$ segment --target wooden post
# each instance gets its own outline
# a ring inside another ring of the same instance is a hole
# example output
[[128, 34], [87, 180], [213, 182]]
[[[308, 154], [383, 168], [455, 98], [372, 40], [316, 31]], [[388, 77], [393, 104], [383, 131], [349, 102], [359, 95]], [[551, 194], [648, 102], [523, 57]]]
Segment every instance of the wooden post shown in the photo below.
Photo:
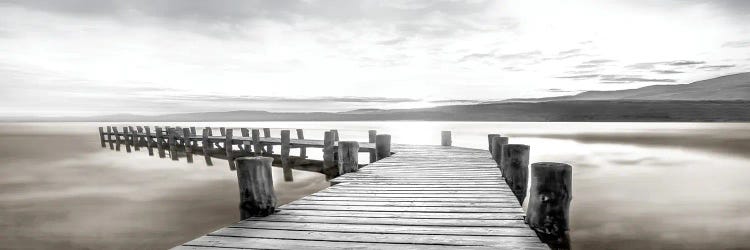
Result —
[[[264, 138], [270, 138], [271, 136], [270, 128], [263, 128], [263, 132]], [[271, 154], [273, 154], [273, 145], [269, 145], [271, 144], [267, 145], [266, 146], [266, 153]]]
[[[203, 133], [205, 134], [209, 137], [213, 136], [213, 129], [210, 127], [205, 127], [206, 130], [203, 131], [208, 133]], [[208, 144], [209, 145], [203, 145], [204, 147], [208, 146], [209, 149], [213, 149], [214, 146], [210, 139], [210, 138], [207, 140]]]
[[156, 140], [157, 150], [160, 158], [165, 158], [164, 145], [164, 141], [161, 127], [156, 126], [155, 129], [156, 136]]
[[140, 144], [144, 141], [144, 135], [143, 137], [144, 131], [142, 126], [137, 126], [137, 131], [139, 135], [138, 142], [140, 148]]
[[98, 127], [100, 139], [101, 145], [102, 148], [106, 148], [105, 140], [104, 135], [104, 128], [102, 127]]
[[136, 130], [131, 126], [129, 126], [129, 130], [131, 135], [131, 140], [133, 147], [135, 151], [140, 151], [140, 147], [138, 142], [139, 136]]
[[507, 144], [502, 145], [501, 152], [502, 158], [501, 167], [505, 172], [505, 178], [506, 182], [521, 204], [522, 204], [525, 198], [528, 179], [528, 169], [530, 149], [529, 145], [515, 144]]
[[291, 146], [290, 141], [290, 130], [281, 130], [280, 140], [281, 142], [281, 161], [283, 170], [284, 180], [288, 182], [293, 181], [293, 175], [289, 157], [290, 153]]
[[118, 151], [120, 151], [120, 138], [118, 130], [116, 126], [112, 127], [115, 138], [115, 142], [116, 142], [115, 146], [115, 150]]
[[572, 199], [572, 168], [569, 164], [549, 162], [540, 162], [538, 163], [533, 163], [530, 168], [530, 179], [528, 203], [528, 207], [526, 213], [526, 220], [530, 227], [535, 230], [542, 240], [553, 248], [558, 248], [569, 249], [569, 206]]
[[337, 142], [339, 141], [339, 135], [338, 130], [334, 129], [333, 130], [329, 130], [331, 131], [333, 136], [333, 140]]
[[220, 132], [221, 137], [222, 136], [226, 136], [226, 129], [225, 127], [221, 127], [219, 128]]
[[189, 128], [183, 128], [183, 144], [185, 151], [188, 164], [193, 162], [192, 149], [193, 151], [192, 146], [190, 140], [191, 133]]
[[207, 165], [208, 166], [212, 166], [211, 154], [210, 149], [212, 144], [209, 139], [211, 129], [209, 127], [205, 127], [203, 130], [202, 135], [202, 148], [204, 156], [205, 161]]
[[126, 152], [130, 153], [131, 151], [131, 143], [132, 141], [129, 136], [129, 130], [127, 126], [123, 126], [123, 138], [126, 150]]
[[[239, 148], [247, 153], [253, 152], [252, 151], [251, 147], [252, 143], [251, 141], [242, 141], [242, 143]], [[241, 137], [245, 138], [249, 138], [250, 136], [250, 132], [248, 128], [241, 128]]]
[[107, 138], [109, 146], [109, 147], [111, 150], [115, 148], [114, 147], [112, 136], [112, 126], [107, 126]]
[[[302, 160], [303, 159], [307, 158], [306, 153], [306, 147], [302, 146], [300, 147], [299, 148], [299, 156]], [[303, 129], [296, 129], [297, 137], [297, 139], [302, 140], [304, 139], [304, 134]]]
[[441, 145], [444, 146], [451, 146], [452, 144], [451, 131], [441, 131]]
[[381, 160], [382, 159], [390, 156], [391, 152], [391, 136], [388, 134], [380, 134], [376, 135], [376, 144], [377, 160]]
[[340, 141], [338, 144], [338, 163], [339, 175], [341, 175], [352, 172], [356, 172], [358, 169], [358, 156], [359, 146], [358, 142], [354, 141]]
[[150, 131], [150, 126], [145, 126], [146, 136], [146, 144], [149, 155], [149, 156], [153, 156], [152, 138], [151, 129]]
[[324, 137], [323, 144], [324, 142], [323, 153], [323, 170], [328, 169], [335, 166], [334, 149], [334, 141], [333, 134], [331, 131], [327, 131], [325, 132], [324, 133]]
[[502, 168], [502, 150], [502, 146], [506, 144], [508, 144], [508, 139], [509, 138], [500, 136], [501, 137], [494, 137], [493, 140], [492, 147], [490, 151], [492, 155], [493, 161], [494, 159], [496, 163], [503, 173], [503, 177], [504, 175], [504, 171]]
[[[372, 143], [376, 143], [377, 130], [368, 130], [368, 142], [372, 144]], [[369, 152], [369, 159], [370, 163], [377, 161], [377, 148], [373, 149], [372, 148]]]
[[170, 155], [172, 160], [176, 161], [178, 160], [178, 156], [176, 152], [176, 132], [174, 128], [170, 128], [167, 130], [167, 134], [169, 149]]
[[273, 180], [271, 166], [274, 158], [266, 157], [242, 157], [237, 159], [237, 175], [240, 193], [240, 200], [239, 207], [242, 221], [251, 217], [263, 217], [274, 213], [277, 201], [273, 187]]
[[262, 154], [262, 147], [260, 141], [260, 133], [259, 129], [252, 129], [251, 131], [252, 135], [253, 145], [254, 155], [257, 156], [261, 156]]
[[[197, 136], [197, 132], [195, 127], [191, 127], [189, 128], [190, 130], [190, 135], [193, 136]], [[197, 141], [192, 141], [192, 145], [193, 147], [197, 147]]]
[[492, 154], [493, 142], [493, 138], [498, 137], [500, 137], [500, 134], [488, 134], [488, 149], [491, 154]]
[[225, 141], [224, 146], [226, 154], [226, 159], [228, 160], [229, 164], [230, 170], [236, 170], [233, 153], [233, 129], [225, 129], [224, 134], [225, 132]]

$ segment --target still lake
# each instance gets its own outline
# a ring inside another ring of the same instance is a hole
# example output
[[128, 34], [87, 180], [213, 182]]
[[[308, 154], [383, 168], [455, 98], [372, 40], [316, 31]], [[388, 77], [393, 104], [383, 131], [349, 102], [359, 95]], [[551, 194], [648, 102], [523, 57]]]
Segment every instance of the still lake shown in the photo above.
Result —
[[[750, 123], [530, 123], [508, 122], [405, 122], [223, 122], [201, 123], [140, 123], [136, 125], [255, 127], [270, 127], [275, 138], [281, 129], [304, 128], [307, 139], [321, 139], [325, 129], [338, 129], [342, 140], [366, 141], [368, 128], [392, 135], [393, 143], [414, 144], [439, 144], [441, 130], [453, 130], [453, 145], [487, 149], [487, 133], [498, 133], [511, 138], [509, 142], [531, 145], [531, 162], [546, 161], [564, 162], [573, 165], [573, 199], [571, 210], [572, 246], [576, 249], [741, 249], [750, 246]], [[229, 171], [226, 161], [214, 160], [214, 166], [208, 168], [198, 156], [193, 164], [148, 156], [145, 149], [128, 154], [100, 148], [97, 126], [125, 124], [69, 123], [0, 123], [0, 249], [32, 248], [77, 249], [165, 249], [238, 221], [236, 173]], [[274, 168], [275, 188], [282, 204], [330, 186], [322, 174], [294, 171], [294, 182], [283, 182], [280, 168]], [[307, 149], [311, 158], [320, 158], [320, 149]]]

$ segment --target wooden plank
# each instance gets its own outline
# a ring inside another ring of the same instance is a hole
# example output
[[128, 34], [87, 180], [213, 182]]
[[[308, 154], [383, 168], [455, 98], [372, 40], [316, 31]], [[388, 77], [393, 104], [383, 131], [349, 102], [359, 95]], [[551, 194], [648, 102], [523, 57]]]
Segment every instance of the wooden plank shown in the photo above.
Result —
[[[219, 247], [222, 249], [231, 248], [240, 248], [245, 249], [249, 246], [261, 249], [307, 249], [311, 250], [328, 249], [416, 249], [459, 249], [462, 247], [452, 246], [430, 245], [404, 244], [383, 244], [373, 243], [351, 242], [322, 241], [302, 240], [291, 240], [271, 238], [228, 237], [216, 236], [205, 236], [189, 242], [184, 245], [187, 247], [196, 246]], [[477, 246], [464, 247], [470, 249], [478, 249]], [[177, 249], [188, 249], [186, 248], [178, 247]], [[498, 249], [488, 247], [484, 249]]]
[[536, 237], [535, 233], [527, 228], [511, 227], [472, 227], [450, 226], [417, 226], [395, 225], [357, 224], [300, 223], [294, 222], [269, 222], [259, 220], [255, 221], [241, 221], [229, 227], [238, 228], [273, 229], [288, 230], [309, 230], [333, 232], [354, 232], [367, 233], [390, 234], [404, 234], [413, 235], [417, 234], [438, 235], [462, 235], [485, 236], [517, 236]]
[[343, 224], [368, 225], [396, 225], [415, 226], [419, 225], [424, 226], [455, 226], [459, 225], [462, 227], [513, 227], [526, 228], [528, 227], [521, 218], [517, 218], [490, 220], [472, 219], [438, 219], [434, 218], [426, 219], [404, 218], [390, 218], [368, 217], [313, 216], [287, 215], [277, 215], [279, 214], [264, 218], [250, 218], [248, 221], [260, 220], [270, 222], [314, 223]]

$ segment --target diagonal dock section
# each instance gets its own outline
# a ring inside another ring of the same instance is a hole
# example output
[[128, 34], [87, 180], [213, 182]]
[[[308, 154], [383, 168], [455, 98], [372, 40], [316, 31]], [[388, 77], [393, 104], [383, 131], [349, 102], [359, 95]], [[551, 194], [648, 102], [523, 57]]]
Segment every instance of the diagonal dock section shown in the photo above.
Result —
[[497, 164], [486, 150], [471, 149], [448, 146], [408, 145], [393, 145], [394, 155], [363, 167], [356, 172], [348, 173], [332, 180], [333, 186], [280, 207], [275, 214], [247, 219], [190, 241], [174, 249], [352, 249], [483, 249], [549, 249], [523, 221], [524, 213], [516, 197], [503, 178]]

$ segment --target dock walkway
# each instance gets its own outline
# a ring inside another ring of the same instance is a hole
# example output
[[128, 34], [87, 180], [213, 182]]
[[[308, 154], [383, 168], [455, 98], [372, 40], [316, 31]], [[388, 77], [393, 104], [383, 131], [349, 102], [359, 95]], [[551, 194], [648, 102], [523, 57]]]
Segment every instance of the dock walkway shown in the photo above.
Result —
[[[370, 164], [354, 172], [345, 174], [332, 180], [333, 186], [277, 208], [277, 212], [269, 216], [249, 218], [183, 244], [174, 249], [355, 249], [536, 249], [549, 249], [523, 220], [524, 213], [516, 197], [505, 182], [497, 165], [487, 150], [470, 149], [450, 146], [404, 145], [393, 144], [393, 155]], [[323, 143], [319, 142], [303, 142], [307, 145]]]

